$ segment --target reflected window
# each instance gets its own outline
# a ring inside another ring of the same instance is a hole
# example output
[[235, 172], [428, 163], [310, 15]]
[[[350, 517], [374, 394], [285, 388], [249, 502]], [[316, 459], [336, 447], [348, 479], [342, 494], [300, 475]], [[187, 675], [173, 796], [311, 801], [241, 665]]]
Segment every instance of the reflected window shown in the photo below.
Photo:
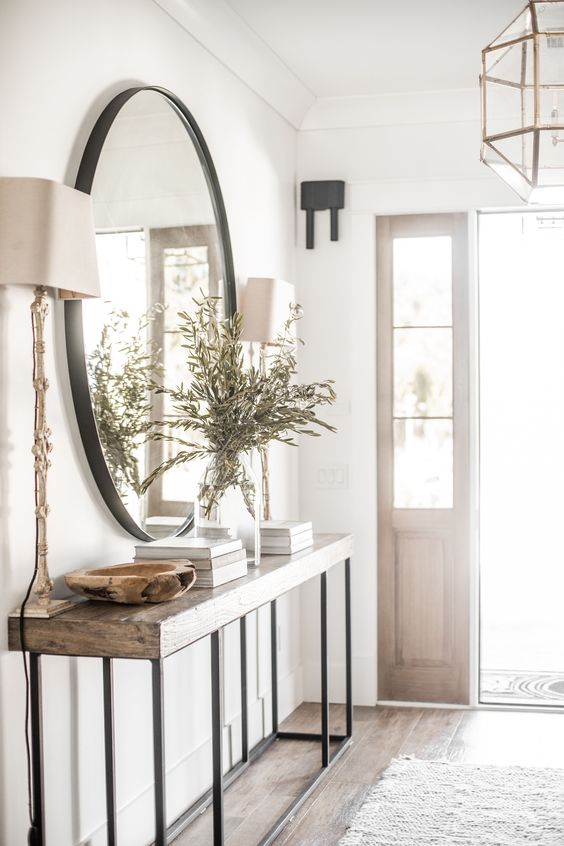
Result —
[[[151, 379], [173, 387], [189, 380], [183, 340], [178, 329], [178, 312], [192, 312], [195, 307], [194, 298], [220, 295], [220, 262], [215, 224], [191, 226], [103, 231], [96, 235], [102, 294], [100, 300], [88, 302], [88, 319], [83, 323], [91, 392], [94, 403], [99, 434], [113, 480], [126, 507], [137, 518], [141, 509], [141, 520], [155, 534], [168, 531], [191, 513], [193, 503], [186, 492], [195, 492], [202, 469], [201, 462], [194, 461], [174, 468], [153, 483], [144, 498], [139, 498], [137, 486], [154, 468], [173, 455], [180, 447], [173, 443], [146, 441], [147, 422], [166, 419], [174, 413], [168, 396], [148, 393], [147, 387]], [[136, 368], [139, 379], [123, 379], [124, 373], [130, 377]]]
[[[164, 367], [164, 384], [171, 388], [190, 379], [186, 362], [187, 351], [181, 346], [184, 342], [178, 330], [178, 311], [192, 313], [195, 307], [194, 298], [199, 300], [203, 296], [218, 296], [220, 291], [220, 259], [217, 248], [217, 232], [215, 224], [191, 226], [158, 228], [149, 230], [149, 243], [151, 274], [150, 283], [150, 298], [163, 304], [164, 310], [152, 322], [152, 341], [161, 348]], [[201, 461], [192, 461], [173, 468], [150, 485], [146, 498], [147, 515], [154, 527], [160, 518], [186, 516], [187, 492], [195, 492], [203, 469]], [[165, 441], [149, 441], [147, 445], [147, 464], [152, 469], [174, 455], [182, 447]], [[174, 414], [170, 397], [156, 393], [153, 397], [152, 420], [166, 420]]]

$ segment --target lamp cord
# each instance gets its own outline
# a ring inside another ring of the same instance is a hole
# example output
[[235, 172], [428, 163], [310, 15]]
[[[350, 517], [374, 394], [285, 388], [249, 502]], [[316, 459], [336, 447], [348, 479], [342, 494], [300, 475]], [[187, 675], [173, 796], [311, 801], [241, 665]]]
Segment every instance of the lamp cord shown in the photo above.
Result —
[[[35, 547], [34, 570], [20, 609], [19, 622], [20, 644], [23, 662], [25, 681], [25, 717], [24, 724], [26, 755], [27, 773], [28, 812], [30, 824], [28, 835], [28, 844], [32, 846], [38, 842], [38, 831], [35, 824], [35, 810], [33, 806], [32, 791], [32, 775], [31, 752], [29, 732], [30, 716], [30, 683], [29, 670], [25, 646], [25, 608], [30, 598], [32, 589], [37, 575], [39, 559], [38, 552], [38, 524], [36, 518], [35, 525]], [[34, 384], [36, 377], [36, 365], [35, 347], [36, 341], [35, 324], [32, 313], [32, 334], [34, 354], [33, 359], [33, 378]], [[36, 390], [35, 395], [34, 418], [34, 431], [37, 427], [38, 417], [38, 396]], [[38, 506], [38, 494], [37, 473], [34, 469], [34, 495], [36, 509]]]

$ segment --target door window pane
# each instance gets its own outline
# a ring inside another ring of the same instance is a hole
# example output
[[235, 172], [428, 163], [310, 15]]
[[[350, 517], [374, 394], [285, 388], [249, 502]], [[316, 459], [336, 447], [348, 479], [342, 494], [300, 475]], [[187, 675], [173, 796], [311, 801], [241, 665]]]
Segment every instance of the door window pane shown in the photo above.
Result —
[[432, 237], [411, 237], [395, 238], [393, 242], [393, 325], [397, 327], [406, 326], [450, 326], [452, 322], [452, 241], [450, 236], [434, 236]]
[[452, 417], [452, 332], [451, 328], [430, 329], [429, 328], [394, 329], [394, 417]]
[[394, 420], [393, 428], [394, 442], [394, 508], [453, 508], [453, 420], [412, 419]]
[[183, 248], [172, 248], [166, 247], [163, 251], [163, 266], [165, 297], [167, 308], [165, 319], [165, 328], [176, 332], [178, 324], [178, 311], [193, 311], [194, 305], [192, 298], [199, 299], [210, 294], [208, 252], [208, 246], [191, 246]]
[[394, 508], [451, 508], [453, 504], [453, 347], [452, 312], [452, 237], [438, 236], [398, 237], [393, 240], [393, 416], [394, 448]]

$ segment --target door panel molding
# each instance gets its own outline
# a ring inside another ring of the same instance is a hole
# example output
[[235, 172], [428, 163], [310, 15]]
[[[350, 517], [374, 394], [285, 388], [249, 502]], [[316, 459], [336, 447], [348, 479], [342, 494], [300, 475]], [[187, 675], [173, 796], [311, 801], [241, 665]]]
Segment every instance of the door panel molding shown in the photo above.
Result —
[[[439, 536], [432, 533], [395, 533], [395, 622], [396, 666], [406, 668], [451, 667], [453, 661], [452, 638], [453, 603], [452, 578], [452, 546], [447, 535]], [[418, 614], [420, 605], [425, 608], [425, 615]]]

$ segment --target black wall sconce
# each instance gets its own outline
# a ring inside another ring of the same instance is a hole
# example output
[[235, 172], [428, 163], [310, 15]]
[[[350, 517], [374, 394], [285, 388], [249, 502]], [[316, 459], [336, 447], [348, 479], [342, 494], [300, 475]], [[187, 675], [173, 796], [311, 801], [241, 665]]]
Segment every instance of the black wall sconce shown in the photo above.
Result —
[[332, 241], [338, 241], [338, 210], [344, 208], [344, 196], [345, 182], [340, 180], [331, 181], [306, 181], [301, 183], [301, 209], [306, 211], [306, 249], [314, 249], [314, 212], [330, 209], [330, 236]]

